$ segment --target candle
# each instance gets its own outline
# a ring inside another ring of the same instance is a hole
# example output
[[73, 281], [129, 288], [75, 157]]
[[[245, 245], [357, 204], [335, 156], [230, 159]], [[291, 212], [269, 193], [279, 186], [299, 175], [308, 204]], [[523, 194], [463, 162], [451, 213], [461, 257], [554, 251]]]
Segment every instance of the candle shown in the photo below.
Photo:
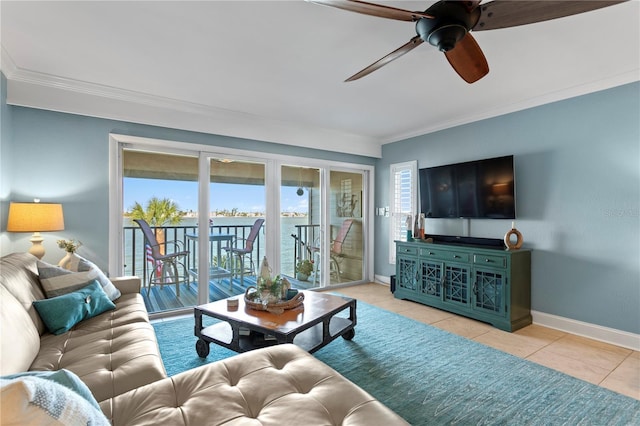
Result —
[[512, 229], [515, 229], [515, 221], [512, 221]]

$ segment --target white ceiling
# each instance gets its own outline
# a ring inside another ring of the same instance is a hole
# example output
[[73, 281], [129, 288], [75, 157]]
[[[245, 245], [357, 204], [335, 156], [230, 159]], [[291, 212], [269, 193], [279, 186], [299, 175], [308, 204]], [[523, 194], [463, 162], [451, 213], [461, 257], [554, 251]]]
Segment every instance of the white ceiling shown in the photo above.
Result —
[[[598, 90], [640, 80], [640, 1], [633, 1], [566, 18], [526, 26], [473, 33], [489, 61], [490, 74], [471, 86], [457, 76], [441, 53], [427, 43], [363, 79], [345, 84], [343, 80], [408, 41], [415, 33], [412, 23], [378, 18], [299, 1], [170, 1], [43, 2], [3, 0], [0, 4], [2, 57], [1, 67], [8, 79], [8, 103], [157, 125], [379, 157], [382, 144]], [[433, 1], [380, 2], [411, 10], [425, 10]]]

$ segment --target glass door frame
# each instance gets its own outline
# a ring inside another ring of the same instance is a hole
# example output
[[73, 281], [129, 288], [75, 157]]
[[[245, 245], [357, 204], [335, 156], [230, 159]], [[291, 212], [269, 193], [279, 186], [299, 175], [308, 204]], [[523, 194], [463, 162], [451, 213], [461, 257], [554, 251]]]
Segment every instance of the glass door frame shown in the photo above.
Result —
[[[138, 148], [162, 153], [195, 156], [199, 156], [199, 174], [198, 205], [199, 211], [209, 212], [209, 158], [222, 156], [256, 162], [265, 162], [265, 182], [266, 200], [265, 253], [275, 274], [280, 273], [280, 220], [280, 200], [281, 166], [288, 165], [318, 168], [320, 172], [322, 213], [321, 218], [321, 230], [327, 230], [330, 207], [328, 201], [330, 187], [329, 182], [330, 170], [336, 170], [363, 174], [362, 216], [363, 220], [363, 280], [344, 284], [350, 285], [356, 283], [374, 281], [374, 225], [373, 182], [375, 167], [371, 165], [317, 159], [309, 157], [269, 153], [210, 145], [141, 137], [111, 133], [109, 137], [109, 255], [108, 270], [110, 275], [119, 277], [124, 269], [122, 247], [123, 230], [122, 169], [122, 149], [127, 148]], [[200, 235], [208, 235], [208, 215], [199, 214], [198, 227]], [[322, 232], [322, 256], [328, 259], [330, 236], [327, 232]], [[199, 243], [199, 257], [203, 263], [208, 259], [208, 243]], [[323, 262], [321, 275], [323, 280], [328, 276], [329, 266], [327, 262]], [[206, 303], [207, 291], [199, 292], [198, 298]]]

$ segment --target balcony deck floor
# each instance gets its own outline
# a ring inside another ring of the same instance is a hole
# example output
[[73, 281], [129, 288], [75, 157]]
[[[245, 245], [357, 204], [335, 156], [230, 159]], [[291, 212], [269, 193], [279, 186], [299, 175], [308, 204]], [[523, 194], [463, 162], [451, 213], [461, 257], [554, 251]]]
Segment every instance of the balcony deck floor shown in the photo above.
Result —
[[[197, 282], [192, 281], [189, 283], [184, 283], [180, 285], [180, 297], [176, 295], [176, 285], [165, 285], [161, 287], [158, 285], [152, 286], [148, 294], [147, 288], [143, 287], [141, 291], [147, 310], [150, 314], [192, 307], [197, 305]], [[228, 278], [211, 281], [209, 281], [209, 289], [210, 301], [220, 300], [229, 297], [244, 294], [248, 286], [256, 286], [256, 276], [245, 276], [242, 286], [239, 277], [233, 277], [231, 286]], [[287, 277], [291, 283], [293, 288], [303, 289], [313, 288], [313, 283], [300, 281]]]

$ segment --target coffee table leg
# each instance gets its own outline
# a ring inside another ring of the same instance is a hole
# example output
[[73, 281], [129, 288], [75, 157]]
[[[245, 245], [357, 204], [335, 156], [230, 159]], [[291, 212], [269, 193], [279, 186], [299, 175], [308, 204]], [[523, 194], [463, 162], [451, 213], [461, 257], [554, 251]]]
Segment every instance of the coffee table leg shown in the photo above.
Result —
[[199, 357], [203, 358], [207, 357], [210, 351], [209, 343], [205, 341], [202, 339], [198, 339], [196, 343], [196, 351]]

